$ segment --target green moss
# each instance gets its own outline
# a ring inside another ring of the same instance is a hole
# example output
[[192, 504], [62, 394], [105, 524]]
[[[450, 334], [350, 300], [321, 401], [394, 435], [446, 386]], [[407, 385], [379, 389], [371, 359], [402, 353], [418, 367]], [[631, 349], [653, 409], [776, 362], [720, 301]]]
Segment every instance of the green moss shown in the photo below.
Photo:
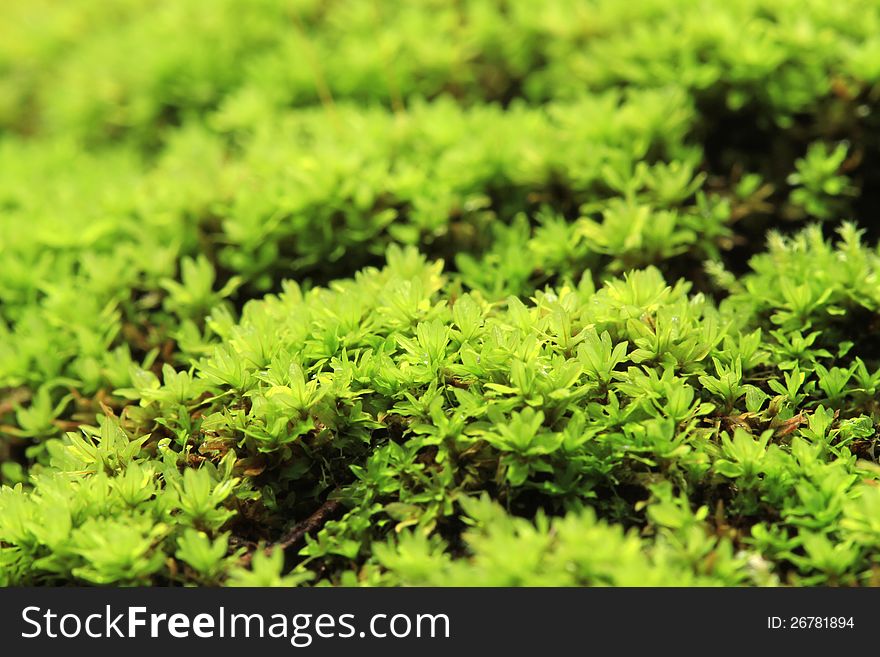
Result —
[[880, 155], [880, 126], [870, 110], [880, 88], [876, 57], [880, 12], [875, 4], [762, 0], [691, 2], [366, 2], [107, 2], [85, 0], [60, 6], [14, 1], [0, 7], [0, 542], [0, 584], [183, 585], [875, 585], [880, 353], [874, 346], [880, 303], [874, 205]]

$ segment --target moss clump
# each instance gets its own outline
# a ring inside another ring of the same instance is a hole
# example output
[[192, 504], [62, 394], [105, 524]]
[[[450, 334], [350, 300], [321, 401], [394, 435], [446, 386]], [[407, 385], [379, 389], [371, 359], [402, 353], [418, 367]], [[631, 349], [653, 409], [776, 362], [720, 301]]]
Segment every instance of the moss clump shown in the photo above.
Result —
[[880, 474], [876, 455], [880, 353], [873, 345], [880, 309], [880, 255], [872, 222], [880, 164], [880, 127], [872, 109], [880, 92], [880, 9], [872, 2], [751, 0], [693, 2], [374, 2], [81, 0], [63, 6], [11, 0], [0, 7], [0, 472], [0, 584], [341, 585], [874, 585]]

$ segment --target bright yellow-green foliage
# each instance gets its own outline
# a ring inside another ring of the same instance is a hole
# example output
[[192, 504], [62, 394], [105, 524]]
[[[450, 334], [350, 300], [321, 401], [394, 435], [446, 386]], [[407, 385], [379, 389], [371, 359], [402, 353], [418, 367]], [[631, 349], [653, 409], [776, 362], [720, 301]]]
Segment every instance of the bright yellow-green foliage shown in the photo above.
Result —
[[0, 15], [0, 585], [874, 585], [880, 565], [880, 466], [875, 448], [880, 410], [880, 260], [874, 214], [880, 202], [880, 4], [872, 0], [399, 0], [5, 0]]

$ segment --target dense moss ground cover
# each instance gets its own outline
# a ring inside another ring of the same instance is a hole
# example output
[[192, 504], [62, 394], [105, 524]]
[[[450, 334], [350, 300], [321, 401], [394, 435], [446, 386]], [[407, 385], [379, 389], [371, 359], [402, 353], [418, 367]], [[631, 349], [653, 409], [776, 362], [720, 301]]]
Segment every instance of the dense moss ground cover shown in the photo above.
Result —
[[880, 255], [876, 214], [880, 199], [880, 4], [873, 0], [445, 0], [74, 0], [5, 0], [0, 15], [0, 585], [874, 585], [880, 581], [880, 466], [876, 449], [880, 404]]

